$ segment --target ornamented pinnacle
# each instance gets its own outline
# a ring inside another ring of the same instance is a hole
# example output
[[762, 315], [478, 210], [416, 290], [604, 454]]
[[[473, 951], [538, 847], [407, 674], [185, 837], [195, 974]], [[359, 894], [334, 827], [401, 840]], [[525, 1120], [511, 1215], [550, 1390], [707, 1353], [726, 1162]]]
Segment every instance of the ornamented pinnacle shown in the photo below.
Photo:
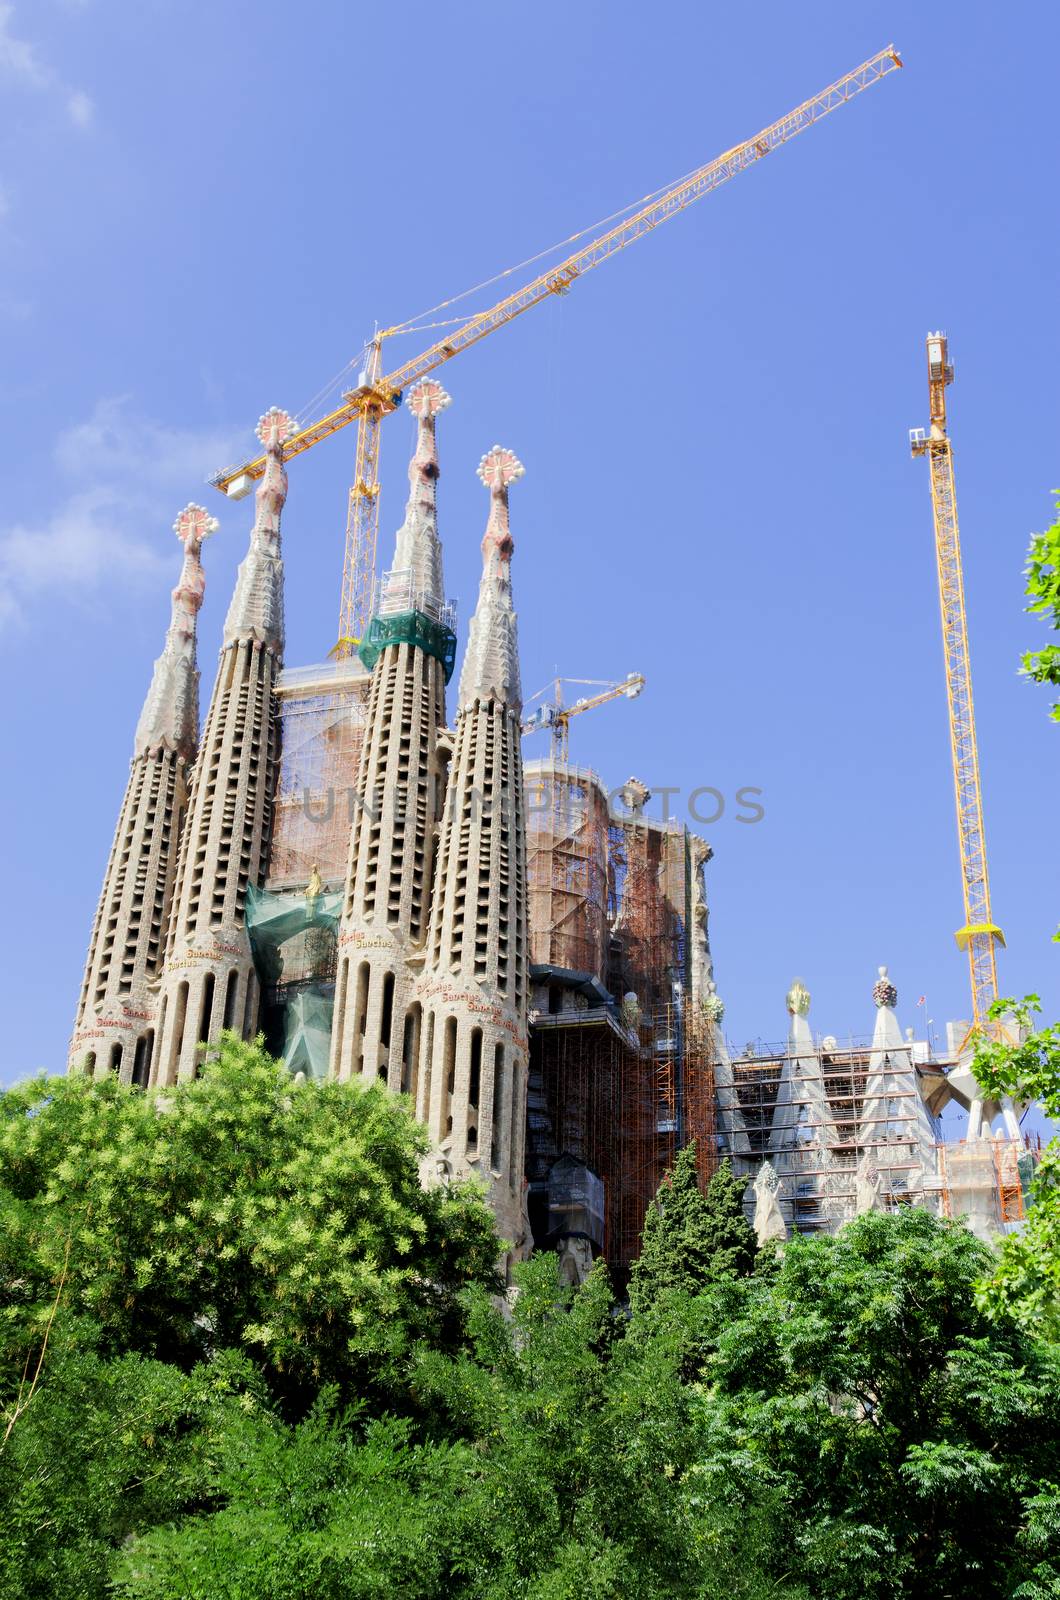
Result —
[[451, 404], [451, 398], [438, 381], [428, 377], [424, 377], [410, 389], [406, 402], [411, 412], [420, 420], [433, 417]]
[[439, 413], [451, 404], [451, 398], [438, 381], [428, 377], [421, 380], [410, 391], [406, 403], [418, 422], [416, 449], [410, 463], [409, 474], [414, 494], [418, 480], [431, 480], [437, 478], [439, 470], [437, 456], [435, 419]]
[[392, 611], [398, 607], [418, 610], [435, 619], [440, 615], [444, 596], [441, 548], [437, 532], [436, 482], [439, 472], [436, 438], [436, 418], [452, 401], [437, 379], [423, 378], [410, 390], [405, 403], [417, 420], [417, 441], [408, 469], [410, 488], [404, 521], [397, 535], [393, 568], [382, 599], [383, 609]]
[[524, 469], [512, 451], [496, 445], [480, 460], [478, 475], [491, 494], [490, 512], [482, 544], [483, 566], [477, 607], [469, 631], [468, 644], [461, 675], [459, 703], [462, 709], [482, 700], [494, 699], [511, 708], [521, 707], [521, 688], [518, 655], [516, 619], [513, 607], [510, 562], [514, 547], [508, 521], [508, 492], [510, 485], [523, 475]]
[[260, 417], [255, 431], [265, 450], [270, 454], [281, 451], [285, 442], [296, 430], [294, 421], [290, 414], [280, 408], [274, 406]]
[[193, 759], [198, 739], [198, 674], [196, 658], [196, 625], [205, 590], [205, 577], [200, 557], [202, 544], [218, 527], [217, 521], [201, 506], [191, 502], [180, 513], [172, 526], [185, 551], [179, 580], [172, 592], [172, 611], [163, 651], [157, 661], [135, 734], [135, 755], [166, 749], [176, 750], [185, 760]]
[[872, 997], [877, 1008], [888, 1007], [892, 1008], [897, 1004], [898, 993], [896, 987], [888, 978], [888, 969], [885, 965], [878, 968], [878, 979], [873, 987]]
[[786, 995], [786, 1004], [789, 1014], [805, 1018], [808, 1014], [811, 1002], [810, 993], [801, 979], [795, 979]]
[[190, 502], [179, 514], [173, 525], [174, 531], [184, 546], [184, 561], [177, 587], [173, 590], [174, 622], [177, 618], [178, 606], [193, 619], [201, 607], [205, 588], [205, 580], [200, 558], [202, 545], [205, 539], [217, 531], [219, 523], [204, 507]]
[[484, 555], [491, 545], [506, 558], [510, 558], [514, 548], [509, 526], [508, 490], [511, 484], [523, 476], [526, 470], [510, 449], [496, 445], [481, 458], [477, 472], [482, 483], [490, 490], [491, 498], [490, 512], [482, 547]]
[[274, 406], [259, 419], [256, 432], [266, 452], [265, 471], [256, 492], [256, 513], [248, 552], [240, 566], [225, 625], [224, 637], [226, 645], [248, 638], [259, 639], [277, 654], [282, 654], [284, 638], [283, 615], [283, 574], [280, 550], [280, 520], [289, 484], [283, 460], [283, 446], [296, 430], [293, 418], [284, 410]]

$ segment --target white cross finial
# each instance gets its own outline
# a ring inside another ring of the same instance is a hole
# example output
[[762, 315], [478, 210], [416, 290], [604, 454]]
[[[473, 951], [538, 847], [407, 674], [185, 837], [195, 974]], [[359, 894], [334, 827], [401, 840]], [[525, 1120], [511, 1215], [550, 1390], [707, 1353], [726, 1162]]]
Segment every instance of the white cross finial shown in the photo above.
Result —
[[290, 414], [278, 407], [271, 407], [259, 420], [256, 430], [259, 440], [267, 450], [279, 448], [296, 431], [294, 421]]
[[207, 537], [216, 532], [219, 526], [217, 519], [210, 515], [204, 507], [195, 503], [189, 503], [179, 514], [173, 525], [174, 531], [186, 548], [190, 542], [201, 543]]
[[477, 471], [481, 481], [493, 492], [504, 490], [512, 483], [524, 475], [525, 470], [512, 450], [496, 445], [482, 457]]
[[410, 410], [418, 419], [422, 420], [433, 417], [450, 405], [452, 399], [437, 380], [428, 377], [421, 380], [410, 390], [406, 402]]

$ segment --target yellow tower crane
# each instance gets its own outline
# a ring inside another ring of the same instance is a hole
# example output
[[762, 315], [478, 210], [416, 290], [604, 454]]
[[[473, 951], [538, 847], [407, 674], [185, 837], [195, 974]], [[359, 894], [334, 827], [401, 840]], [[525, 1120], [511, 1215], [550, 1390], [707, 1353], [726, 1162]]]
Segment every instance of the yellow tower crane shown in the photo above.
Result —
[[[295, 432], [284, 445], [285, 460], [299, 454], [356, 420], [358, 424], [355, 472], [349, 498], [338, 642], [333, 653], [341, 657], [353, 653], [368, 624], [374, 591], [379, 514], [379, 429], [383, 417], [398, 408], [404, 388], [553, 294], [565, 294], [575, 281], [853, 98], [903, 64], [892, 44], [759, 133], [666, 188], [647, 197], [632, 214], [486, 310], [474, 315], [415, 357], [383, 376], [382, 345], [385, 338], [414, 329], [410, 323], [377, 332], [366, 348], [366, 359], [356, 387], [344, 395], [340, 406]], [[209, 481], [233, 499], [246, 495], [264, 472], [264, 455], [218, 473]], [[582, 239], [586, 229], [566, 242]]]
[[[553, 693], [552, 700], [544, 703], [522, 721], [521, 730], [524, 735], [546, 728], [552, 731], [552, 761], [566, 764], [569, 751], [569, 724], [572, 718], [620, 697], [635, 698], [642, 692], [645, 684], [644, 675], [630, 672], [624, 680], [614, 681], [555, 678], [527, 703], [531, 704], [551, 689]], [[587, 697], [581, 697], [571, 704], [565, 704], [563, 698], [563, 683], [597, 688], [599, 692]]]
[[909, 430], [913, 457], [928, 456], [949, 713], [949, 723], [963, 887], [965, 922], [956, 934], [957, 943], [969, 956], [974, 1029], [985, 1028], [988, 1009], [997, 997], [996, 945], [1005, 943], [1001, 930], [992, 920], [969, 652], [952, 449], [946, 426], [945, 388], [954, 380], [946, 336], [933, 332], [926, 340], [930, 403], [930, 428]]

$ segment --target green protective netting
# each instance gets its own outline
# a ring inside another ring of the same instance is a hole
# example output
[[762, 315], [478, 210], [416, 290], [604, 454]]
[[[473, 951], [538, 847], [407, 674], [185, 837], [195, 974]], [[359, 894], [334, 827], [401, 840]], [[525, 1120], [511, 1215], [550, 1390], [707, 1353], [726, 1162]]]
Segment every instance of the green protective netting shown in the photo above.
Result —
[[387, 645], [405, 643], [417, 646], [442, 663], [447, 685], [451, 679], [455, 664], [456, 636], [450, 628], [432, 620], [421, 612], [414, 610], [393, 615], [373, 617], [359, 649], [360, 658], [366, 669], [371, 671], [381, 652]]
[[284, 1014], [284, 1063], [292, 1074], [303, 1072], [309, 1079], [325, 1079], [328, 1073], [334, 1001], [334, 985], [308, 985], [292, 993], [286, 1003]]
[[246, 924], [256, 967], [266, 985], [320, 975], [304, 968], [307, 958], [314, 964], [314, 947], [320, 947], [315, 960], [324, 959], [333, 948], [342, 906], [342, 892], [324, 891], [310, 898], [300, 890], [272, 891], [258, 889], [251, 885], [247, 890], [245, 909]]

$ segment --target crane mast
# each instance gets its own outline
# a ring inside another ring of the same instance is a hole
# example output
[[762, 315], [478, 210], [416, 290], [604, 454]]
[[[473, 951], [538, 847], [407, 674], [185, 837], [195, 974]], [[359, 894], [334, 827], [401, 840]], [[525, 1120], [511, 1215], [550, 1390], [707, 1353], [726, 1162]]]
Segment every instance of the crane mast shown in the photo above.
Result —
[[[565, 294], [579, 278], [796, 136], [903, 64], [894, 46], [890, 45], [777, 121], [647, 200], [638, 210], [489, 308], [467, 319], [462, 325], [387, 375], [382, 377], [382, 340], [407, 329], [401, 326], [378, 332], [369, 344], [366, 364], [356, 388], [344, 395], [340, 406], [294, 433], [285, 443], [284, 456], [287, 461], [353, 422], [358, 423], [355, 475], [349, 498], [338, 644], [333, 653], [340, 657], [352, 654], [368, 624], [372, 602], [378, 534], [380, 425], [383, 417], [396, 408], [406, 387], [553, 294]], [[243, 497], [265, 470], [264, 455], [214, 474], [210, 483], [233, 499]]]
[[952, 450], [947, 430], [945, 388], [954, 380], [946, 337], [939, 332], [926, 336], [931, 427], [909, 431], [912, 455], [928, 457], [948, 702], [949, 724], [962, 876], [965, 922], [955, 935], [959, 947], [968, 953], [974, 1028], [985, 1028], [989, 1007], [997, 997], [996, 944], [1004, 945], [1004, 936], [992, 920], [984, 828]]

